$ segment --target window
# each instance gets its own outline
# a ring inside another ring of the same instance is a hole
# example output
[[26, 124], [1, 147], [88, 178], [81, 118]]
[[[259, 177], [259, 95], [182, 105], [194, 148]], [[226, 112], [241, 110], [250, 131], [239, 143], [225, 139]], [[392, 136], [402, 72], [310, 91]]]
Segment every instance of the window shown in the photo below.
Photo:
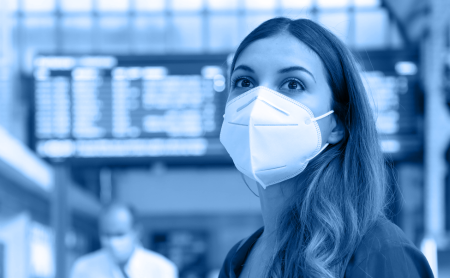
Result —
[[99, 19], [99, 26], [100, 30], [98, 35], [97, 33], [95, 37], [99, 39], [95, 41], [96, 50], [98, 46], [99, 51], [106, 53], [125, 53], [129, 51], [131, 43], [130, 41], [131, 35], [129, 31], [128, 20], [128, 16], [101, 16]]
[[301, 0], [303, 1], [295, 0], [281, 0], [281, 7], [284, 9], [300, 9], [311, 8], [312, 4], [312, 0]]
[[273, 13], [266, 13], [268, 14], [260, 15], [246, 15], [244, 19], [244, 25], [239, 28], [242, 30], [240, 36], [242, 36], [238, 39], [241, 40], [246, 36], [254, 29], [258, 26], [265, 21], [274, 17], [276, 15]]
[[238, 7], [238, 0], [207, 0], [207, 7], [211, 10], [215, 11], [230, 10], [236, 10]]
[[63, 12], [89, 12], [93, 9], [93, 5], [92, 0], [79, 0], [73, 1], [75, 0], [62, 0], [61, 3], [61, 8]]
[[175, 11], [201, 11], [203, 7], [203, 1], [201, 0], [192, 0], [188, 1], [184, 0], [172, 0], [170, 1], [172, 5], [171, 8]]
[[[279, 15], [295, 19], [308, 18], [316, 21], [325, 26], [347, 43], [356, 48], [382, 48], [389, 45], [402, 46], [401, 38], [395, 24], [391, 26], [390, 20], [381, 4], [381, 0], [5, 0], [9, 10], [14, 11], [20, 6], [25, 14], [24, 18], [12, 13], [13, 20], [19, 21], [17, 25], [23, 27], [22, 38], [12, 40], [23, 44], [20, 49], [31, 49], [35, 51], [57, 51], [83, 53], [102, 52], [140, 54], [180, 52], [191, 53], [200, 53], [205, 51], [220, 52], [232, 51], [246, 35], [264, 21]], [[58, 6], [61, 10], [61, 16], [54, 13]], [[348, 9], [354, 5], [354, 10]]]
[[97, 0], [98, 2], [98, 11], [115, 12], [127, 12], [129, 9], [129, 1], [127, 0]]
[[245, 8], [251, 10], [267, 10], [272, 11], [277, 8], [277, 4], [275, 0], [245, 0]]
[[349, 6], [350, 5], [349, 0], [317, 0], [317, 6], [320, 8], [345, 8]]
[[38, 0], [40, 1], [32, 0], [23, 0], [23, 8], [25, 12], [49, 12], [54, 11], [55, 7], [55, 0]]
[[238, 17], [235, 15], [217, 15], [211, 16], [208, 20], [208, 24], [209, 28], [208, 32], [209, 42], [208, 46], [209, 50], [217, 52], [226, 52], [234, 50], [238, 46], [239, 42], [239, 37], [238, 32], [239, 28], [238, 21]]
[[202, 39], [202, 18], [199, 16], [174, 16], [172, 19], [172, 24], [169, 29], [169, 50], [176, 52], [201, 52], [203, 47]]
[[6, 1], [7, 9], [8, 11], [12, 12], [16, 12], [18, 9], [18, 0], [8, 0]]
[[306, 18], [309, 19], [314, 20], [315, 17], [312, 10], [310, 9], [284, 9], [283, 11], [282, 9], [281, 16], [282, 16], [294, 19]]
[[331, 31], [343, 41], [347, 43], [351, 42], [351, 38], [349, 36], [349, 31], [348, 33], [350, 22], [350, 18], [349, 13], [345, 12], [325, 12], [319, 13], [318, 18], [318, 22], [323, 25]]
[[380, 0], [353, 0], [356, 7], [378, 7], [380, 4]]
[[161, 15], [156, 16], [138, 16], [133, 19], [133, 29], [133, 42], [132, 46], [134, 52], [139, 53], [160, 53], [165, 51], [166, 47], [166, 18]]
[[88, 16], [67, 16], [62, 19], [61, 25], [62, 27], [61, 34], [62, 46], [62, 50], [67, 53], [88, 53], [93, 51], [93, 37], [94, 35], [92, 29], [93, 25], [93, 21], [92, 17]]
[[166, 1], [164, 0], [135, 0], [135, 8], [137, 12], [143, 11], [146, 12], [154, 12], [163, 11], [166, 7]]
[[385, 10], [380, 9], [373, 11], [361, 11], [355, 14], [355, 46], [358, 48], [382, 48], [387, 46], [387, 40], [388, 22], [388, 18], [387, 14]]
[[29, 53], [51, 52], [56, 50], [56, 45], [55, 18], [52, 16], [26, 16], [23, 21], [24, 29], [21, 40], [24, 44], [25, 51]]

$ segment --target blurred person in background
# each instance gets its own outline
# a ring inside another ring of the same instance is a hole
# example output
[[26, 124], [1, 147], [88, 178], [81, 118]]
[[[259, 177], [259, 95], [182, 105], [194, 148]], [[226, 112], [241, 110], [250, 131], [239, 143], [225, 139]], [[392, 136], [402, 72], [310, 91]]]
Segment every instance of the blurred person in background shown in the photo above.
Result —
[[100, 228], [102, 249], [91, 254], [86, 255], [78, 259], [75, 263], [71, 274], [71, 278], [159, 278], [174, 278], [178, 277], [178, 272], [176, 266], [170, 261], [163, 256], [149, 250], [144, 249], [139, 242], [139, 226], [134, 209], [129, 206], [118, 203], [113, 203], [105, 207], [100, 217]]
[[230, 251], [219, 274], [219, 278], [236, 277], [284, 277], [327, 278], [402, 277], [407, 278], [434, 277], [425, 257], [396, 225], [385, 217], [387, 188], [385, 162], [380, 148], [373, 114], [357, 68], [350, 52], [336, 36], [311, 20], [276, 18], [264, 22], [247, 36], [237, 49], [230, 68], [231, 84], [220, 139], [232, 158], [237, 169], [247, 177], [257, 182], [264, 226], [249, 237], [236, 244]]

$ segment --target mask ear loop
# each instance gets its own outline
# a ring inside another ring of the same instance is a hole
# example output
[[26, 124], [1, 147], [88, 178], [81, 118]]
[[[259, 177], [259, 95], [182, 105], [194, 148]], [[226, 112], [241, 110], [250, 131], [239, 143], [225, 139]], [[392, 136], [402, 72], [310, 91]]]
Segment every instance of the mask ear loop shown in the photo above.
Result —
[[331, 114], [334, 113], [334, 110], [330, 110], [330, 111], [322, 115], [315, 118], [312, 118], [311, 121], [316, 121], [326, 117]]
[[246, 181], [245, 177], [244, 177], [243, 173], [240, 172], [242, 178], [244, 182], [248, 188], [255, 196], [259, 198], [259, 194], [258, 196], [250, 187]]
[[[330, 110], [330, 111], [318, 117], [310, 119], [312, 120], [310, 121], [316, 121], [326, 117], [327, 116], [335, 112], [333, 111], [335, 110]], [[309, 161], [313, 159], [323, 151], [329, 144], [327, 142], [319, 151], [318, 153], [317, 153], [312, 157], [306, 160]]]

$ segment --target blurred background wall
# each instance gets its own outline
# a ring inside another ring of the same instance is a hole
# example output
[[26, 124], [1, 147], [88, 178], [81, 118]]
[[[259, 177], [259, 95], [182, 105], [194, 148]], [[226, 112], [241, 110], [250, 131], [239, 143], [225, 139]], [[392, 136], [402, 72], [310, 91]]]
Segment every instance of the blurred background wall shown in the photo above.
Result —
[[[261, 22], [276, 16], [312, 19], [330, 29], [352, 49], [361, 66], [363, 79], [373, 104], [382, 147], [391, 168], [392, 200], [388, 215], [427, 256], [439, 277], [449, 277], [450, 177], [450, 3], [445, 0], [259, 0], [0, 0], [0, 226], [0, 277], [65, 277], [77, 257], [99, 248], [97, 220], [101, 205], [112, 200], [119, 200], [132, 204], [142, 216], [144, 231], [142, 241], [144, 246], [162, 253], [178, 263], [182, 277], [206, 277], [219, 268], [227, 252], [236, 242], [262, 226], [258, 200], [247, 187], [218, 141], [227, 88], [226, 75], [228, 63], [240, 41]], [[19, 268], [11, 258], [22, 258], [27, 266]]]

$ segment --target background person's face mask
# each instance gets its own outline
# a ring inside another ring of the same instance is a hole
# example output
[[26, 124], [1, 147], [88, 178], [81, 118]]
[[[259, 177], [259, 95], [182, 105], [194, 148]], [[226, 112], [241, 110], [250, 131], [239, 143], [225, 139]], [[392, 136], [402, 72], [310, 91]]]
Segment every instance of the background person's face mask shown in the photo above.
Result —
[[258, 182], [264, 189], [268, 186], [290, 179], [303, 171], [310, 160], [320, 153], [328, 144], [321, 146], [322, 142], [320, 128], [316, 121], [325, 117], [334, 112], [333, 110], [315, 118], [311, 110], [304, 105], [284, 95], [265, 87], [259, 86], [233, 99], [227, 104], [220, 136], [220, 140], [230, 155], [237, 169], [250, 178]]
[[102, 244], [110, 254], [117, 262], [121, 263], [127, 261], [131, 256], [134, 251], [135, 245], [135, 236], [131, 233], [126, 233], [125, 235], [119, 236], [102, 237]]

